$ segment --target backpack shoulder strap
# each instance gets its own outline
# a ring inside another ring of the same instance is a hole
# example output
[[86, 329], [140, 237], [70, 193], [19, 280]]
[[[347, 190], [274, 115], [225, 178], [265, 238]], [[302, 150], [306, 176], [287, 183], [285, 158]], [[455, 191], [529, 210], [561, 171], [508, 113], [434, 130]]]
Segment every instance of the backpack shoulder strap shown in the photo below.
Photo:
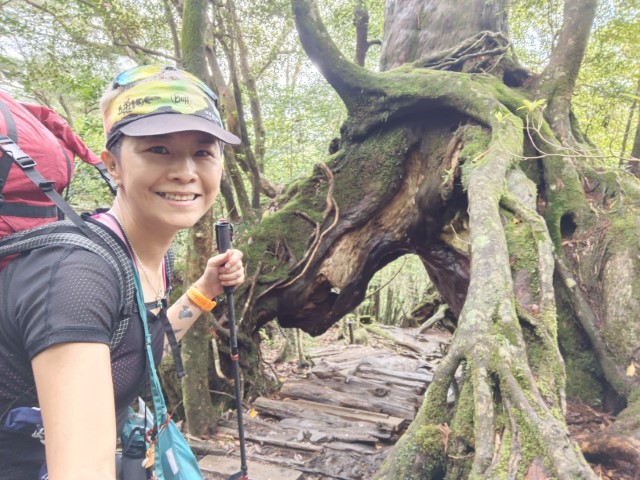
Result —
[[[4, 119], [7, 131], [5, 135], [17, 144], [18, 142], [18, 130], [13, 115], [4, 101], [0, 97], [0, 112]], [[11, 160], [0, 151], [0, 194], [1, 194], [9, 174], [12, 164]]]
[[119, 308], [120, 318], [112, 334], [110, 345], [112, 351], [122, 340], [127, 330], [129, 321], [134, 311], [135, 299], [135, 288], [133, 276], [133, 267], [124, 246], [100, 225], [89, 221], [84, 224], [94, 233], [90, 239], [73, 222], [65, 220], [19, 232], [0, 239], [0, 258], [25, 252], [51, 245], [69, 245], [78, 247], [94, 253], [104, 259], [114, 271], [118, 280], [118, 284], [123, 286]]
[[18, 132], [16, 123], [12, 114], [5, 102], [0, 99], [0, 112], [4, 116], [5, 123], [7, 130], [6, 135], [10, 138], [16, 143], [18, 143]]

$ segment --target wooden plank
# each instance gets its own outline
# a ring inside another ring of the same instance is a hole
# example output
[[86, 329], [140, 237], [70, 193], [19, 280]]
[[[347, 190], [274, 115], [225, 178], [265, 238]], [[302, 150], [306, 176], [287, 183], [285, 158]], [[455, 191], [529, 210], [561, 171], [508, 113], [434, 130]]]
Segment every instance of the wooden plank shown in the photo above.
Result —
[[358, 444], [354, 444], [338, 442], [333, 442], [325, 445], [325, 447], [333, 450], [348, 451], [354, 451], [359, 453], [370, 454], [375, 454], [380, 451], [374, 447]]
[[405, 419], [377, 412], [364, 411], [357, 409], [319, 403], [302, 399], [290, 400], [290, 401], [304, 408], [308, 408], [338, 416], [349, 420], [370, 422], [382, 426], [386, 426], [395, 431], [399, 430], [401, 426], [405, 423]]
[[384, 382], [352, 376], [342, 376], [340, 372], [336, 372], [336, 376], [319, 378], [310, 377], [306, 381], [312, 384], [324, 386], [340, 392], [363, 395], [365, 394], [375, 398], [385, 399], [393, 404], [420, 406], [423, 400], [423, 395], [418, 394], [412, 389], [402, 388], [398, 386], [390, 384], [390, 382]]
[[337, 441], [341, 441], [349, 443], [366, 443], [373, 444], [377, 443], [378, 438], [368, 433], [365, 429], [361, 429], [355, 427], [338, 428], [327, 426], [324, 422], [310, 419], [289, 418], [281, 420], [279, 425], [291, 428], [296, 428], [302, 433], [303, 437], [312, 443], [324, 443]]
[[326, 347], [322, 347], [309, 350], [309, 355], [313, 358], [329, 358], [332, 362], [349, 360], [354, 359], [361, 359], [368, 355], [379, 355], [381, 350], [372, 347], [361, 345], [346, 345], [333, 345]]
[[336, 391], [324, 386], [316, 385], [304, 382], [287, 382], [281, 388], [279, 394], [287, 397], [306, 400], [349, 408], [353, 408], [364, 411], [380, 413], [402, 418], [407, 420], [411, 420], [415, 417], [416, 411], [416, 405], [398, 405], [387, 400], [364, 395], [350, 394]]
[[[249, 460], [247, 464], [248, 470], [251, 480], [301, 480], [303, 474], [299, 471], [270, 464], [254, 460]], [[208, 455], [199, 461], [200, 469], [204, 472], [222, 476], [221, 478], [227, 478], [240, 470], [240, 462], [238, 458], [231, 458], [223, 456], [212, 455]]]
[[[382, 440], [390, 440], [393, 429], [391, 426], [368, 421], [345, 419], [339, 416], [298, 405], [292, 401], [279, 401], [260, 397], [254, 401], [253, 408], [260, 413], [272, 416], [281, 419], [281, 424], [285, 419], [290, 419], [294, 422], [308, 419], [323, 423], [329, 428], [344, 428], [355, 427], [368, 434]], [[285, 429], [289, 423], [285, 421]]]
[[[298, 441], [291, 441], [286, 439], [262, 436], [245, 432], [244, 438], [248, 441], [263, 444], [275, 446], [283, 448], [290, 449], [314, 452], [320, 451], [321, 447], [307, 443], [303, 443]], [[223, 427], [218, 427], [216, 431], [223, 434], [231, 436], [234, 438], [238, 438], [238, 431], [235, 429], [231, 429]]]
[[433, 378], [433, 373], [425, 371], [419, 372], [402, 371], [368, 365], [365, 363], [358, 367], [357, 371], [360, 372], [360, 371], [368, 373], [379, 373], [387, 376], [394, 377], [404, 380], [418, 382], [424, 384], [428, 384], [432, 382]]
[[389, 376], [379, 373], [371, 373], [362, 371], [357, 373], [359, 377], [367, 380], [376, 381], [389, 386], [395, 385], [406, 389], [419, 395], [423, 394], [426, 390], [427, 386], [421, 382], [403, 380], [395, 376]]

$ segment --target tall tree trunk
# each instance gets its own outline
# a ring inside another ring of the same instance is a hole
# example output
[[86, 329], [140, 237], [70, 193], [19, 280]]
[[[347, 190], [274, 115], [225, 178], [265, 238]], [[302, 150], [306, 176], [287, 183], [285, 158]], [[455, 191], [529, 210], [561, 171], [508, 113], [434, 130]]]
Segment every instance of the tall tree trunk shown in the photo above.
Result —
[[[629, 161], [629, 171], [637, 177], [640, 178], [640, 115], [639, 113], [637, 124], [635, 130], [634, 140], [631, 152], [631, 158]], [[640, 79], [638, 82], [638, 87], [637, 96], [640, 96]], [[634, 99], [634, 107], [638, 103], [637, 99]], [[630, 112], [630, 117], [632, 114]]]
[[[200, 435], [212, 432], [217, 422], [217, 415], [211, 402], [208, 371], [211, 364], [209, 326], [210, 322], [208, 318], [199, 318], [182, 340], [182, 349], [185, 368], [189, 374], [182, 379], [183, 399], [188, 430], [191, 434]], [[204, 33], [206, 29], [207, 7], [209, 3], [205, 0], [185, 0], [182, 33], [183, 59], [185, 68], [199, 78], [207, 78]], [[205, 215], [190, 229], [188, 265], [186, 279], [188, 284], [194, 283], [204, 270], [206, 260], [211, 256], [211, 248], [213, 243], [212, 216], [211, 211]]]
[[249, 65], [249, 50], [244, 40], [237, 13], [237, 9], [234, 2], [230, 0], [228, 6], [233, 27], [231, 28], [235, 33], [235, 37], [238, 47], [238, 60], [243, 83], [248, 93], [255, 143], [255, 162], [260, 173], [264, 173], [265, 135], [265, 131], [261, 108], [260, 100], [255, 77]]
[[385, 18], [381, 65], [382, 70], [387, 70], [406, 63], [414, 62], [426, 53], [434, 54], [452, 48], [481, 31], [489, 31], [508, 35], [507, 10], [507, 0], [467, 0], [461, 3], [455, 2], [444, 2], [440, 0], [387, 0], [385, 4]]
[[[214, 48], [207, 48], [207, 54], [212, 71], [212, 75], [223, 104], [227, 128], [231, 131], [236, 133], [241, 137], [237, 120], [237, 108], [234, 95], [232, 91], [226, 83]], [[245, 218], [253, 219], [255, 215], [246, 191], [240, 170], [237, 165], [236, 147], [242, 150], [245, 146], [235, 147], [229, 146], [225, 148], [225, 174], [229, 176], [230, 182], [233, 186], [237, 197], [241, 215]], [[225, 190], [223, 193], [225, 200], [228, 206], [234, 204], [233, 198], [229, 195], [229, 191]]]
[[165, 12], [165, 16], [167, 20], [167, 23], [171, 32], [171, 36], [173, 44], [175, 58], [178, 59], [178, 63], [181, 64], [182, 62], [182, 56], [180, 44], [180, 40], [173, 12], [169, 3], [169, 0], [163, 0], [163, 5]]

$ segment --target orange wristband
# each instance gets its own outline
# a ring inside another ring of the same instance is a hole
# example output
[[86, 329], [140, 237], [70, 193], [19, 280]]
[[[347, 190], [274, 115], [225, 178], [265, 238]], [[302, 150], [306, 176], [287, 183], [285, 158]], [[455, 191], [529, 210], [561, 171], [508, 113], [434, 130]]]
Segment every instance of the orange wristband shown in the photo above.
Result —
[[215, 308], [217, 304], [217, 302], [208, 298], [201, 293], [193, 284], [186, 292], [187, 297], [198, 307], [205, 312], [209, 312]]

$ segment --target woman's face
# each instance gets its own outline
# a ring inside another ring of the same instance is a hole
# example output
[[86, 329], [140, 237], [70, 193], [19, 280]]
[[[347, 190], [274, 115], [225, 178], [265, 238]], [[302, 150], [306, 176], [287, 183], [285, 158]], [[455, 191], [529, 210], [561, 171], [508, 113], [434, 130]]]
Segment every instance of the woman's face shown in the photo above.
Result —
[[219, 190], [222, 168], [221, 150], [219, 141], [210, 134], [194, 131], [187, 131], [162, 135], [139, 137], [124, 136], [118, 162], [110, 158], [112, 168], [111, 172], [119, 186], [117, 202], [124, 214], [134, 220], [135, 224], [143, 228], [157, 229], [165, 227], [173, 231], [193, 226], [211, 207]]

